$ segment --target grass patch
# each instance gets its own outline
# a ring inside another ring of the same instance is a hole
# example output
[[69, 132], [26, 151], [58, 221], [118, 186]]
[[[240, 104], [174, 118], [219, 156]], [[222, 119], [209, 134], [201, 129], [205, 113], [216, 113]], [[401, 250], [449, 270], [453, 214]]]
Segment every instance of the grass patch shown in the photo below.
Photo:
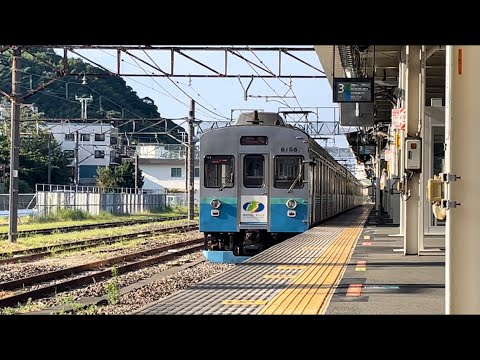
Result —
[[106, 292], [108, 304], [113, 305], [114, 305], [120, 302], [120, 286], [118, 276], [118, 268], [114, 265], [111, 270], [112, 276], [112, 277], [104, 287]]
[[99, 310], [97, 306], [95, 305], [91, 305], [84, 309], [83, 310], [78, 312], [78, 314], [85, 315], [93, 315], [97, 314]]
[[56, 213], [52, 213], [46, 216], [31, 216], [32, 219], [31, 222], [44, 223], [52, 222], [67, 221], [74, 220], [72, 221], [86, 220], [90, 219], [94, 217], [87, 212], [81, 210], [75, 209], [59, 209]]
[[[12, 243], [7, 240], [0, 240], [0, 252], [8, 252], [42, 246], [57, 245], [66, 242], [90, 239], [94, 238], [117, 235], [150, 229], [159, 229], [160, 227], [158, 223], [151, 223], [149, 224], [139, 224], [114, 228], [96, 229], [86, 230], [64, 233], [59, 233], [47, 235], [33, 235], [26, 237], [19, 237], [16, 243]], [[190, 223], [188, 220], [169, 220], [161, 223], [162, 227]]]
[[40, 306], [36, 304], [32, 304], [32, 300], [30, 297], [25, 304], [17, 307], [6, 307], [2, 309], [0, 309], [0, 315], [12, 315], [25, 313], [35, 311], [41, 310]]
[[75, 298], [71, 295], [57, 295], [58, 301], [58, 305], [62, 305], [62, 309], [55, 314], [61, 315], [64, 315], [74, 313], [80, 311], [83, 307], [83, 305], [75, 300]]
[[[188, 206], [175, 205], [173, 206], [168, 206], [165, 211], [170, 213], [179, 214], [188, 214]], [[197, 213], [198, 213], [199, 209], [198, 206], [195, 206], [194, 208], [194, 212]]]
[[[107, 223], [112, 222], [119, 222], [142, 219], [154, 219], [160, 217], [173, 217], [181, 215], [186, 215], [186, 212], [182, 213], [181, 209], [175, 209], [168, 209], [162, 212], [145, 212], [133, 214], [121, 215], [114, 215], [107, 212], [94, 216], [79, 210], [75, 210], [65, 209], [58, 214], [45, 217], [33, 216], [19, 217], [18, 222], [18, 230], [21, 231], [49, 229], [55, 226], [55, 228], [73, 226]], [[0, 233], [4, 233], [8, 232], [8, 218], [0, 218]]]

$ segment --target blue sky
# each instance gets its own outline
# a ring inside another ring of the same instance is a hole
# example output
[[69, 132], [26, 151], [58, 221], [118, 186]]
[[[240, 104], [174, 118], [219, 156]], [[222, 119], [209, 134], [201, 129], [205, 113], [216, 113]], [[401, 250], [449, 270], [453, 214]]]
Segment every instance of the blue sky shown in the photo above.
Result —
[[[196, 117], [203, 120], [223, 119], [214, 113], [230, 118], [232, 109], [261, 109], [268, 111], [277, 112], [280, 107], [287, 108], [287, 104], [291, 107], [337, 107], [332, 101], [332, 92], [327, 79], [271, 79], [255, 79], [249, 88], [248, 95], [273, 96], [284, 95], [291, 96], [295, 93], [296, 98], [275, 99], [253, 98], [244, 99], [244, 92], [238, 78], [172, 78], [178, 88], [167, 78], [153, 78], [146, 75], [145, 77], [124, 77], [127, 84], [133, 88], [140, 97], [149, 97], [154, 100], [162, 117], [177, 118], [188, 116], [190, 100], [179, 88], [188, 94], [197, 102]], [[81, 54], [111, 70], [117, 69], [115, 51], [91, 50], [80, 50]], [[224, 53], [195, 51], [187, 53], [210, 67], [223, 71], [224, 67]], [[260, 65], [260, 60], [270, 69], [278, 69], [278, 52], [241, 52], [243, 56]], [[209, 71], [176, 54], [175, 59], [175, 72], [182, 73], [209, 74]], [[150, 73], [153, 69], [126, 54], [122, 54], [122, 71], [134, 73]], [[141, 51], [136, 51], [135, 55], [152, 63], [152, 60], [163, 69], [168, 70], [170, 66], [170, 53], [164, 52], [149, 51], [150, 59]], [[305, 65], [287, 56], [282, 56], [282, 73], [313, 74], [311, 70]], [[255, 73], [246, 62], [230, 54], [228, 60], [228, 73]], [[313, 52], [294, 53], [316, 67], [321, 68], [317, 54]], [[331, 140], [327, 146], [348, 147], [344, 136], [337, 136], [334, 144]], [[327, 109], [320, 112], [323, 120], [333, 121], [333, 110]], [[242, 79], [243, 87], [247, 87], [250, 79]], [[200, 104], [211, 111], [203, 109]], [[233, 113], [238, 115], [238, 110]], [[75, 55], [69, 52], [69, 56]]]

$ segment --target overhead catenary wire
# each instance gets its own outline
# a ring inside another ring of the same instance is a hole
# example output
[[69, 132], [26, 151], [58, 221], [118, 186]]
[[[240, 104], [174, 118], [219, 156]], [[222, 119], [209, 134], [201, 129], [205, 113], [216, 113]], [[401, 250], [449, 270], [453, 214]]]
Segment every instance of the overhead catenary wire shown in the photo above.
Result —
[[[217, 116], [223, 117], [223, 118], [227, 119], [229, 118], [225, 116], [210, 110], [202, 104], [200, 102], [196, 101], [196, 104], [206, 110]], [[179, 90], [192, 100], [195, 100], [189, 95], [182, 89], [169, 77], [166, 78], [171, 81]], [[144, 49], [143, 51], [148, 58], [153, 62], [158, 69], [160, 69], [160, 67], [158, 65]]]
[[201, 95], [191, 84], [185, 84], [181, 82], [177, 81], [174, 81], [178, 84], [189, 87], [190, 88], [195, 92], [197, 96], [203, 100], [211, 107], [216, 111], [217, 111], [217, 108], [213, 105], [207, 100], [202, 96]]
[[[81, 131], [88, 127], [95, 126], [105, 126], [110, 128], [98, 134], [104, 134], [111, 133], [114, 128], [113, 126], [104, 125], [98, 124], [106, 119], [96, 119], [96, 120], [81, 127], [80, 127], [74, 131]], [[49, 96], [55, 97], [60, 99], [64, 101], [68, 101], [78, 105], [76, 101], [71, 100], [43, 91], [39, 91], [39, 92]], [[185, 117], [181, 118], [163, 118], [159, 121], [156, 117], [157, 123], [164, 121], [172, 120], [170, 121], [181, 120], [185, 120]], [[40, 119], [23, 119], [22, 122], [26, 121], [39, 122], [39, 123], [44, 122], [49, 119], [38, 118]], [[146, 129], [144, 128], [137, 131], [128, 132], [131, 138], [134, 135], [143, 135], [140, 133]], [[120, 125], [125, 125], [129, 123], [134, 121], [136, 119], [132, 119], [125, 122]], [[169, 129], [170, 131], [180, 126], [181, 125], [175, 125], [173, 128]], [[122, 119], [108, 119], [112, 121], [117, 121]], [[28, 89], [28, 87], [24, 86], [20, 86], [20, 88]], [[141, 118], [138, 120], [150, 120], [147, 118]], [[147, 129], [155, 125], [155, 124], [148, 126]], [[48, 126], [49, 130], [50, 129], [55, 126]], [[58, 133], [52, 132], [52, 134], [61, 134], [63, 133]], [[63, 119], [68, 122], [70, 119]], [[4, 80], [0, 82], [5, 82]]]
[[[94, 89], [87, 85], [85, 85], [79, 82], [72, 81], [68, 81], [59, 79], [57, 81], [65, 83], [72, 83], [85, 86], [100, 96], [111, 102], [120, 108], [125, 110], [138, 118], [142, 120], [148, 120], [148, 117], [146, 119], [122, 106], [106, 96], [100, 93]], [[52, 93], [48, 90], [43, 91], [39, 90], [38, 92], [46, 95], [61, 99], [61, 100], [70, 102], [78, 105], [78, 102]], [[25, 71], [20, 71], [26, 74], [48, 79], [52, 79], [52, 77], [32, 73]], [[86, 125], [82, 128], [75, 131], [81, 131], [81, 130], [104, 120], [105, 119], [99, 119], [95, 121]], [[158, 122], [170, 120], [172, 121], [177, 120], [184, 120], [185, 116], [181, 118], [164, 118]], [[120, 124], [123, 126], [135, 120], [130, 120]], [[90, 107], [96, 110], [102, 110], [94, 105]], [[145, 130], [145, 128], [140, 130], [137, 132], [131, 132], [132, 135]], [[102, 133], [108, 133], [113, 129], [109, 129]], [[20, 88], [28, 89], [28, 87], [21, 85]], [[35, 121], [43, 121], [39, 119]], [[110, 119], [113, 120], [120, 120], [118, 119]], [[148, 128], [152, 127], [151, 124]]]
[[[51, 96], [57, 98], [58, 98], [64, 101], [68, 101], [74, 103], [78, 106], [78, 102], [74, 101], [75, 100], [66, 99], [63, 97], [44, 91], [40, 90], [36, 92], [49, 96]], [[98, 124], [98, 123], [103, 121], [106, 119], [98, 119], [94, 121], [76, 130], [76, 131], [80, 131], [92, 125]], [[28, 87], [20, 85], [19, 87], [24, 89], [28, 89]], [[121, 125], [125, 125], [134, 120], [130, 120]], [[34, 120], [40, 122], [44, 121], [40, 118], [41, 119], [36, 119]], [[109, 132], [112, 130], [111, 129], [105, 132]], [[6, 81], [2, 81], [0, 82], [4, 82]], [[94, 106], [91, 107], [95, 108]], [[67, 120], [69, 119], [64, 119]], [[111, 119], [114, 120], [116, 119]]]
[[[157, 83], [155, 79], [150, 76], [149, 77], [167, 93], [163, 92], [150, 86], [143, 83], [130, 76], [123, 76], [130, 80], [135, 82], [143, 86], [153, 90], [163, 95], [179, 102], [183, 105], [188, 107], [188, 105], [168, 92], [164, 87]], [[141, 67], [136, 60], [132, 58], [136, 63], [137, 64], [134, 64], [122, 58], [121, 61], [126, 63], [132, 66], [136, 67], [145, 72], [147, 76], [149, 75], [146, 71], [146, 70]], [[101, 49], [101, 51], [115, 58], [116, 58], [116, 56], [107, 52], [107, 51]]]
[[[170, 93], [167, 89], [157, 82], [157, 80], [148, 73], [138, 62], [132, 54], [126, 52], [135, 63], [134, 64], [122, 58], [122, 62], [124, 62], [140, 69], [141, 70], [157, 84], [161, 89], [165, 91], [165, 93], [158, 90], [150, 86], [144, 84], [132, 78], [133, 77], [125, 76], [125, 77], [137, 83], [153, 90], [178, 102], [184, 106], [189, 109], [190, 106]], [[197, 110], [197, 112], [201, 113], [205, 116], [210, 118], [217, 119], [212, 117], [208, 114], [201, 110]], [[174, 81], [168, 78], [178, 88], [191, 99], [193, 99], [174, 83]], [[116, 58], [115, 55], [109, 53], [104, 50], [101, 50], [105, 53], [111, 56]], [[216, 110], [216, 108], [210, 104], [209, 105]], [[200, 104], [199, 106], [206, 108]], [[198, 94], [201, 99], [201, 95]], [[207, 110], [211, 112], [208, 108]], [[217, 114], [219, 116], [223, 115]], [[157, 67], [159, 66], [155, 64]]]
[[[293, 89], [293, 85], [290, 85], [277, 76], [274, 78], [276, 78], [280, 81], [291, 90], [295, 100], [302, 111], [303, 111], [303, 109], [299, 102], [299, 101]], [[259, 60], [261, 64], [265, 66], [265, 68], [273, 74], [272, 70], [261, 60], [251, 48], [247, 45], [246, 46], [253, 55]]]
[[[133, 78], [126, 76], [130, 80], [135, 82], [141, 85], [159, 93], [172, 99], [179, 100], [168, 94], [166, 94], [155, 88], [151, 86], [145, 84]], [[202, 115], [211, 119], [218, 120], [222, 121], [224, 119], [220, 119], [212, 116], [202, 111]], [[154, 80], [154, 78], [151, 79]]]
[[[142, 70], [148, 76], [161, 88], [165, 91], [165, 93], [157, 89], [147, 85], [129, 76], [124, 76], [128, 79], [157, 92], [164, 96], [165, 96], [177, 101], [189, 109], [189, 105], [179, 99], [173, 95], [166, 89], [155, 80], [155, 78], [151, 77], [145, 69], [133, 58], [131, 54], [128, 54], [136, 64], [130, 62], [124, 59], [121, 61], [138, 68]], [[211, 104], [195, 89], [190, 85], [193, 91], [195, 91], [198, 97], [202, 99], [210, 106], [215, 110], [217, 110], [216, 107]], [[216, 120], [222, 120], [208, 114], [201, 110], [196, 111], [200, 113], [207, 117]], [[45, 76], [24, 72], [24, 73], [41, 77], [52, 79], [52, 77]], [[116, 58], [116, 56], [102, 49], [99, 50], [112, 57]], [[93, 91], [110, 101], [114, 102], [103, 95], [100, 94], [96, 91], [90, 87], [89, 88]], [[134, 113], [127, 109], [117, 104], [116, 105], [125, 110], [135, 115]], [[192, 99], [189, 95], [185, 93], [182, 89], [177, 86], [179, 89], [191, 99]], [[228, 119], [228, 118], [220, 114], [216, 114], [224, 119]], [[212, 112], [201, 104], [199, 104], [200, 107], [204, 107], [208, 111]], [[63, 82], [69, 83], [73, 83], [75, 82], [65, 81]], [[170, 78], [168, 79], [173, 82]]]
[[[74, 103], [78, 106], [78, 102], [73, 100], [68, 99], [61, 96], [56, 95], [50, 92], [50, 90], [37, 90], [37, 93], [39, 93], [57, 98], [58, 98], [64, 101], [68, 101]], [[142, 118], [137, 114], [116, 103], [112, 100], [89, 87], [90, 89], [106, 99], [110, 101], [123, 110], [126, 110], [139, 118]], [[20, 70], [23, 73], [31, 75], [48, 79], [54, 79], [48, 76], [36, 74]], [[74, 83], [80, 85], [84, 85], [78, 82], [72, 81], [68, 81], [59, 79], [56, 81], [67, 83]], [[77, 130], [78, 132], [87, 126], [100, 122], [104, 119], [98, 119], [98, 120], [84, 127]], [[101, 110], [100, 108], [95, 106], [96, 105], [91, 105], [91, 109], [92, 108], [96, 110]], [[131, 121], [123, 122], [122, 126], [127, 124], [133, 120], [129, 120]], [[29, 88], [25, 86], [20, 85], [20, 87], [28, 90]]]
[[[290, 89], [293, 95], [295, 100], [302, 111], [304, 111], [293, 89], [293, 84], [292, 86], [288, 84], [280, 78], [278, 77], [276, 77], [277, 79]], [[245, 46], [249, 49], [249, 50], [255, 57], [269, 72], [273, 74], [272, 70], [264, 63], [248, 45]], [[252, 66], [249, 64], [250, 67], [254, 70]], [[291, 108], [287, 103], [286, 105], [290, 108]], [[266, 83], [265, 79], [261, 78], [265, 81]]]
[[[251, 64], [247, 62], [247, 65], [258, 75], [273, 92], [280, 98], [282, 98], [272, 86], [265, 80]], [[283, 100], [282, 103], [288, 107], [291, 108], [291, 107], [287, 102]], [[235, 50], [234, 46], [232, 46], [232, 51], [237, 53], [239, 52]], [[270, 69], [269, 71], [271, 71]]]
[[[147, 76], [151, 77], [154, 82], [168, 92], [165, 88], [164, 88], [151, 76], [139, 64], [131, 54], [125, 51], [135, 62], [137, 64], [135, 65], [123, 59], [121, 60], [139, 68], [143, 70]], [[197, 96], [202, 99], [211, 107], [215, 110], [217, 110], [215, 106], [210, 103], [192, 86], [188, 85], [194, 92], [195, 90]], [[173, 81], [170, 77], [168, 77], [169, 81], [170, 81], [183, 93], [191, 99], [193, 98], [181, 88], [176, 84], [180, 82]], [[223, 119], [229, 121], [229, 118], [220, 114], [214, 112], [204, 106], [200, 102], [198, 107], [202, 107], [211, 113], [216, 114], [223, 117]], [[291, 89], [295, 99], [298, 104], [301, 108], [298, 98], [291, 87], [281, 79], [277, 77], [280, 81]], [[262, 64], [268, 68], [249, 46], [247, 46], [248, 49], [258, 60]], [[144, 54], [158, 67], [158, 65], [152, 57], [143, 49]], [[159, 92], [165, 96], [169, 96], [174, 99], [178, 101], [187, 107], [188, 105], [179, 100], [174, 96]], [[262, 78], [263, 81], [269, 86], [272, 91], [280, 97], [277, 91], [273, 88], [269, 84], [266, 80]], [[110, 101], [117, 106], [124, 108], [107, 97], [103, 96], [106, 100]], [[89, 86], [86, 86], [91, 90], [96, 93], [102, 96], [99, 92], [93, 89]], [[137, 83], [155, 90], [157, 90], [144, 84], [140, 82], [136, 81]], [[102, 51], [110, 56], [115, 57], [115, 56], [103, 50]], [[257, 75], [260, 75], [250, 64], [248, 65], [254, 70]], [[282, 102], [290, 108], [292, 107], [284, 101]], [[145, 128], [139, 130], [139, 132], [147, 130]], [[53, 94], [49, 93], [50, 96], [56, 96]], [[233, 50], [239, 52], [233, 47], [232, 45]], [[135, 114], [129, 110], [125, 109], [133, 114]], [[207, 113], [205, 117], [210, 117]], [[221, 119], [213, 118], [218, 121]], [[46, 78], [50, 78], [51, 77], [43, 76]], [[140, 118], [140, 116], [136, 114], [135, 115]], [[42, 75], [32, 74], [38, 76]], [[153, 124], [148, 127], [154, 126]], [[269, 69], [270, 73], [272, 71]], [[180, 84], [185, 86], [185, 84]]]
[[[96, 90], [89, 86], [80, 82], [63, 80], [61, 79], [57, 79], [57, 82], [70, 83], [81, 85], [86, 87], [98, 95], [115, 105], [122, 110], [126, 110], [129, 113], [139, 118], [143, 117], [139, 115], [125, 107], [119, 104], [110, 98], [102, 94]], [[28, 72], [26, 71], [22, 71], [21, 69], [21, 72], [27, 74], [47, 79], [55, 79], [52, 77], [46, 76]], [[94, 108], [100, 110], [99, 106], [98, 108], [93, 105], [90, 106]], [[77, 102], [69, 99], [65, 99], [68, 100], [73, 101], [74, 103], [78, 103]]]
[[[139, 118], [143, 118], [141, 116], [128, 109], [121, 105], [117, 103], [108, 97], [102, 94], [91, 87], [78, 82], [73, 81], [69, 81], [57, 79], [57, 81], [62, 82], [67, 84], [72, 83], [85, 86], [98, 95], [104, 98], [108, 101], [117, 106], [123, 111], [124, 110], [129, 113]], [[56, 95], [48, 90], [44, 91], [37, 91], [40, 93], [50, 96], [54, 97], [74, 103], [78, 105], [79, 104], [75, 101]], [[54, 79], [54, 77], [36, 74], [25, 71], [21, 72], [28, 75], [49, 79]], [[92, 104], [90, 107], [96, 110], [102, 110], [99, 108]], [[120, 124], [123, 126], [135, 120], [130, 120]], [[133, 79], [130, 79], [140, 84], [146, 86], [146, 85]], [[177, 120], [175, 119], [171, 119], [165, 118], [165, 120]], [[93, 123], [97, 123], [102, 120], [98, 120]], [[171, 98], [178, 100], [174, 97], [170, 95]], [[187, 104], [183, 103], [185, 106], [189, 106]], [[208, 113], [204, 115], [208, 117]], [[27, 86], [23, 88], [28, 89]], [[169, 96], [165, 94], [161, 95]], [[180, 120], [185, 118], [179, 118]], [[114, 120], [119, 120], [117, 119], [111, 119]], [[158, 90], [153, 88], [152, 88], [154, 90]], [[110, 54], [106, 52], [107, 54], [112, 55]]]
[[[190, 109], [189, 105], [185, 103], [179, 99], [174, 96], [167, 90], [161, 85], [160, 85], [154, 77], [150, 76], [146, 70], [136, 61], [134, 57], [132, 57], [132, 60], [136, 62], [139, 68], [146, 73], [146, 75], [150, 77], [155, 83], [170, 95], [170, 97], [177, 101], [189, 109]], [[191, 99], [193, 99], [174, 83], [176, 82], [174, 82], [169, 78], [169, 80], [173, 82], [176, 87], [178, 88]], [[211, 116], [202, 111], [202, 115], [209, 117]], [[131, 56], [131, 54], [127, 53], [127, 54]], [[200, 105], [201, 106], [205, 108], [204, 106]], [[209, 111], [211, 110], [206, 109]]]
[[[205, 101], [213, 110], [217, 111], [217, 108], [206, 99], [193, 87], [191, 83], [191, 79], [189, 79], [189, 84], [184, 83], [180, 81], [176, 80], [175, 81], [176, 84], [179, 84], [183, 86], [191, 88], [199, 98]], [[162, 93], [163, 95], [171, 97], [169, 96], [171, 95], [164, 94]], [[131, 80], [135, 80], [133, 78], [129, 77]], [[146, 86], [146, 85], [141, 83], [141, 85]], [[156, 90], [154, 88], [150, 87], [149, 88]], [[156, 79], [152, 78], [153, 81], [156, 81], [154, 80]], [[130, 64], [132, 63], [127, 62]]]

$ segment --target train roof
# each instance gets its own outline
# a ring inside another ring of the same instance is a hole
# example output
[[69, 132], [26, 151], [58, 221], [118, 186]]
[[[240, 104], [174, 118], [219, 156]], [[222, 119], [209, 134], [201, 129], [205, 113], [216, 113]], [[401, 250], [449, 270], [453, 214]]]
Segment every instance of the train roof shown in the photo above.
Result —
[[260, 112], [254, 111], [256, 112], [249, 112], [241, 113], [234, 125], [265, 125], [288, 126], [284, 120], [278, 113], [272, 112]]

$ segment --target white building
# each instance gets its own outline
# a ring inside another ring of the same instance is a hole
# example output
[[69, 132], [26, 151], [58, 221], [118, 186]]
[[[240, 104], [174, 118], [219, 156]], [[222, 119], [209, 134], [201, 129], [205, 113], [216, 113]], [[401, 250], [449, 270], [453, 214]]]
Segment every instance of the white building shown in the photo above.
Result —
[[[143, 189], [148, 190], [156, 190], [185, 192], [187, 188], [187, 182], [185, 160], [185, 146], [178, 144], [167, 144], [163, 145], [155, 144], [139, 144], [137, 147], [137, 153], [139, 156], [139, 166], [144, 176], [144, 184]], [[194, 189], [199, 189], [199, 171], [198, 152], [196, 152], [194, 178]]]
[[120, 159], [114, 147], [117, 143], [117, 129], [110, 124], [102, 123], [76, 123], [67, 121], [63, 121], [59, 123], [47, 123], [46, 125], [51, 131], [56, 141], [60, 143], [63, 150], [72, 161], [68, 171], [73, 183], [74, 175], [74, 153], [76, 145], [76, 137], [78, 133], [78, 155], [79, 177], [79, 184], [84, 185], [94, 185], [98, 167], [104, 167], [116, 163], [120, 163]]

